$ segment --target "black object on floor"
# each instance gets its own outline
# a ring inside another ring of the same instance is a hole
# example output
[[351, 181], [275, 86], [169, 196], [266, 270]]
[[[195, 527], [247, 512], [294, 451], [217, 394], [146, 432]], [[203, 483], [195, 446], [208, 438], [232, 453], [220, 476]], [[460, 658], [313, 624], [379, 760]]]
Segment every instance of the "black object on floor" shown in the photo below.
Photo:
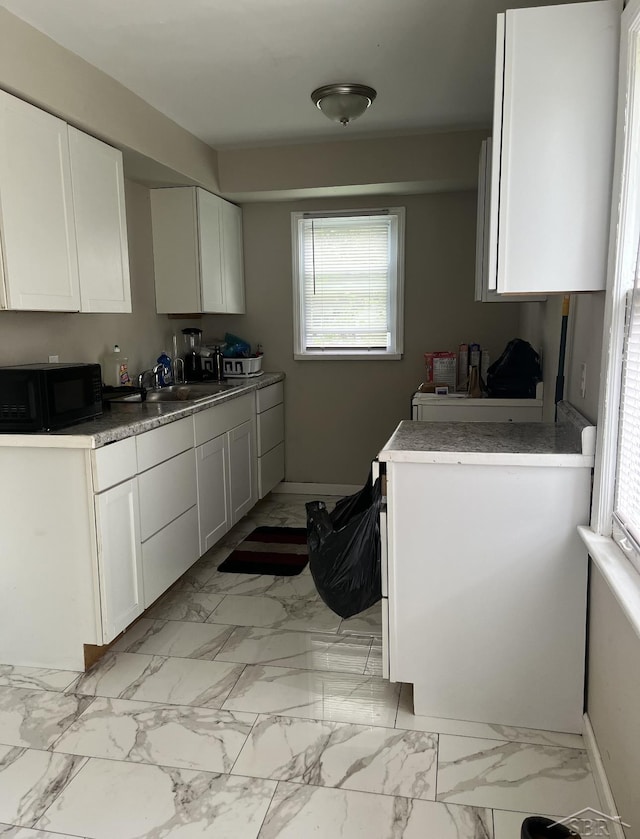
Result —
[[219, 572], [240, 573], [255, 575], [262, 574], [280, 576], [297, 576], [308, 564], [307, 533], [306, 528], [263, 526], [253, 530], [218, 568]]
[[578, 834], [565, 825], [557, 823], [550, 819], [542, 817], [529, 817], [524, 820], [521, 827], [521, 839], [581, 839]]
[[315, 501], [306, 503], [310, 570], [321, 598], [330, 609], [342, 618], [349, 618], [367, 609], [381, 599], [381, 548], [379, 522], [382, 499], [380, 479], [373, 483], [371, 473], [364, 487], [356, 494], [338, 502], [333, 512], [329, 514], [323, 501]]

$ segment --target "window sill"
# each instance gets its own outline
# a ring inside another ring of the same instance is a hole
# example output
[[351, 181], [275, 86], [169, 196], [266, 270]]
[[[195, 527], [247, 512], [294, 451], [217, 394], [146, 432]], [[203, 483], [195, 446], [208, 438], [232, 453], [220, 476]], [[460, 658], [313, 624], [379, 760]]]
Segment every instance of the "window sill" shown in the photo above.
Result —
[[640, 638], [640, 575], [611, 537], [596, 534], [589, 527], [579, 526], [578, 532], [586, 546], [589, 554], [603, 576], [632, 626], [636, 634]]
[[402, 360], [402, 353], [376, 353], [344, 352], [336, 353], [322, 352], [294, 353], [294, 361], [324, 361], [328, 360], [339, 361], [360, 361], [364, 360], [368, 361], [395, 360], [393, 361]]

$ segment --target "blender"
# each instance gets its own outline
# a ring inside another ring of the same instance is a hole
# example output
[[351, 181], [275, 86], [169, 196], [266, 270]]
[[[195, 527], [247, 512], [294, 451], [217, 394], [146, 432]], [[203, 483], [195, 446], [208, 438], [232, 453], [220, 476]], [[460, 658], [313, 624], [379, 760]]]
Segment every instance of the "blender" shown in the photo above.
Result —
[[183, 337], [184, 377], [185, 381], [202, 381], [203, 377], [203, 367], [201, 353], [201, 340], [202, 330], [194, 327], [181, 329]]

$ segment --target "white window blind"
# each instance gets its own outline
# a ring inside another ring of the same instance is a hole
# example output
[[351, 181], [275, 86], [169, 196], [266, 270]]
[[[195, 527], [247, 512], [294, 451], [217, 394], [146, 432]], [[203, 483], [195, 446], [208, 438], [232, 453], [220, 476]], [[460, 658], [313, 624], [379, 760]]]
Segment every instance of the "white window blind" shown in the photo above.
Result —
[[627, 550], [640, 547], [640, 278], [637, 265], [634, 288], [628, 292], [628, 303], [624, 349], [616, 483], [614, 514], [617, 523], [622, 530], [621, 541], [630, 540], [632, 544], [622, 545]]
[[295, 353], [313, 355], [377, 355], [401, 352], [401, 299], [399, 229], [399, 211], [386, 210], [332, 214], [295, 214], [297, 223], [295, 233], [297, 240], [295, 273], [297, 286], [298, 345]]

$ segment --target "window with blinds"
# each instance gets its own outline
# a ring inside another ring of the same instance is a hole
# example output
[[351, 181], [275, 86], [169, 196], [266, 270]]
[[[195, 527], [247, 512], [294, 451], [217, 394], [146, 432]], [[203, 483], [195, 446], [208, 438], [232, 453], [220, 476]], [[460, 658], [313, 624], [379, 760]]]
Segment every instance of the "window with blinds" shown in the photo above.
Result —
[[371, 358], [375, 357], [400, 358], [402, 351], [402, 330], [403, 244], [404, 208], [379, 210], [351, 211], [343, 213], [292, 213], [294, 265], [295, 358]]
[[640, 273], [640, 269], [637, 264], [634, 288], [628, 292], [619, 424], [618, 448], [614, 511], [614, 536], [625, 551], [637, 565], [640, 560]]

